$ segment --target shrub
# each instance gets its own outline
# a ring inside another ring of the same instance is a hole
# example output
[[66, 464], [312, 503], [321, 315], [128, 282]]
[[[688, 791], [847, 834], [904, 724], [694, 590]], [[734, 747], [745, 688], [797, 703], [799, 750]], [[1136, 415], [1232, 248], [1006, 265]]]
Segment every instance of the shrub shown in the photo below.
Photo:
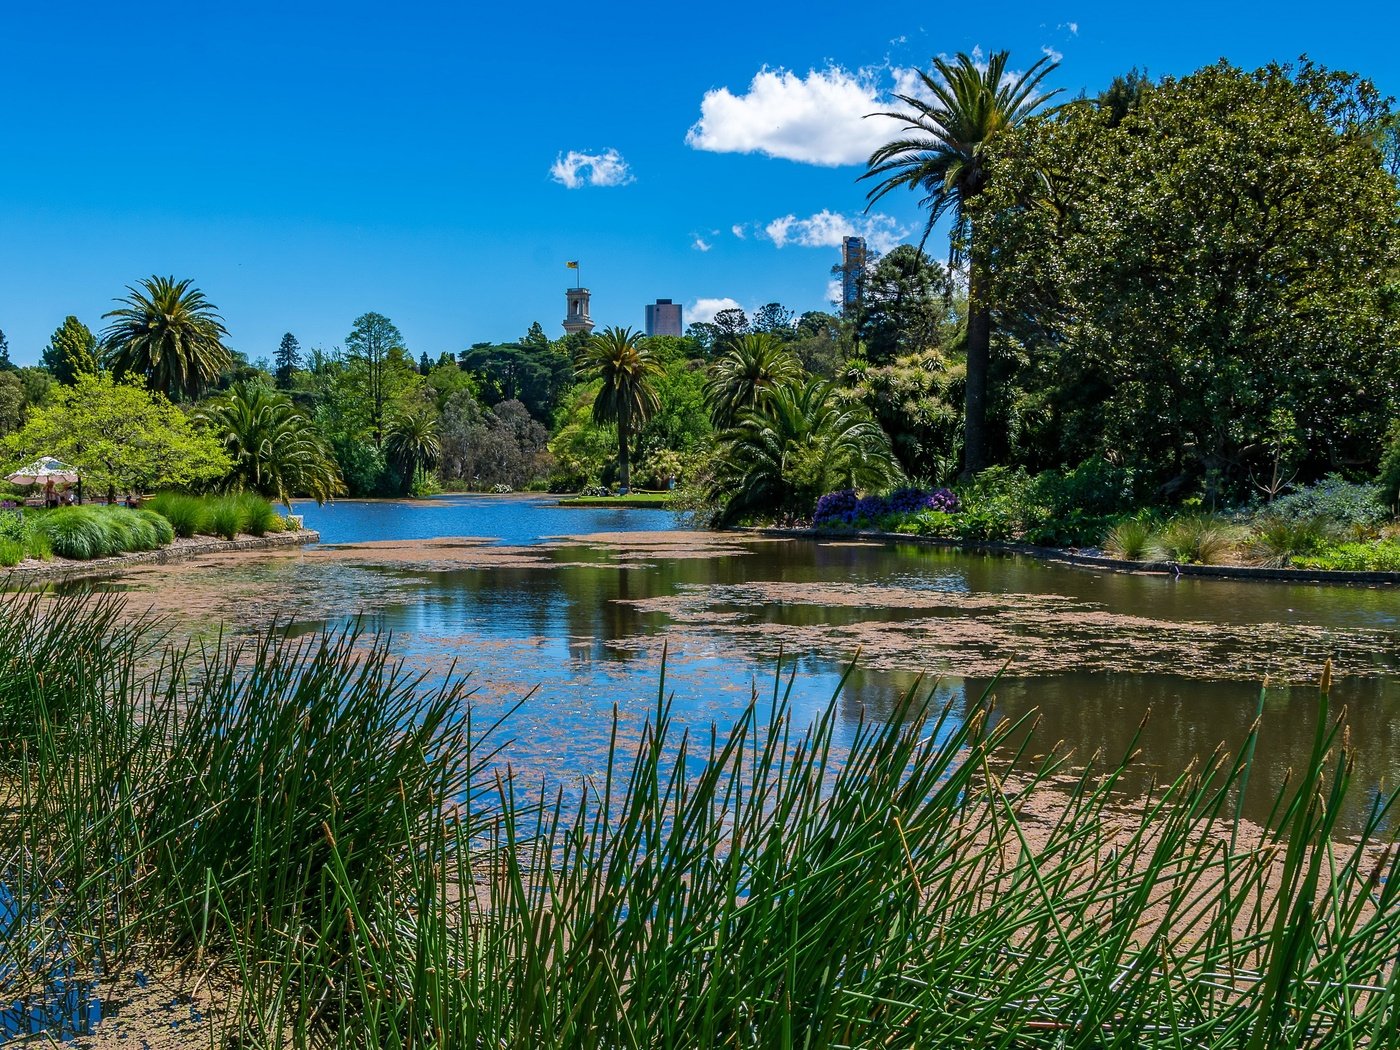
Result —
[[214, 499], [209, 504], [208, 508], [210, 531], [215, 535], [228, 540], [234, 539], [245, 526], [245, 512], [237, 497], [227, 496]]
[[175, 535], [172, 524], [163, 516], [152, 510], [143, 508], [133, 512], [151, 526], [155, 536], [156, 546], [166, 546], [173, 542]]
[[117, 536], [109, 516], [90, 506], [56, 508], [37, 518], [37, 526], [48, 536], [52, 551], [62, 557], [79, 560], [89, 560], [112, 555], [119, 552]]
[[1321, 518], [1342, 527], [1362, 526], [1369, 527], [1381, 523], [1389, 516], [1382, 488], [1378, 485], [1351, 483], [1336, 475], [1330, 475], [1322, 481], [1279, 498], [1268, 505], [1266, 513], [1272, 518], [1288, 521], [1296, 521], [1307, 518]]
[[1106, 556], [1132, 561], [1148, 560], [1160, 554], [1153, 542], [1153, 529], [1149, 522], [1137, 519], [1132, 519], [1118, 523], [1109, 530], [1103, 540], [1103, 548]]
[[208, 500], [183, 493], [166, 492], [157, 494], [145, 506], [168, 520], [177, 536], [189, 538], [199, 533], [212, 533], [212, 525], [209, 519]]
[[280, 516], [268, 500], [254, 493], [242, 492], [231, 497], [239, 511], [242, 520], [237, 530], [255, 536], [263, 536], [270, 532], [279, 531]]
[[1265, 515], [1256, 520], [1246, 544], [1246, 550], [1251, 562], [1258, 565], [1279, 567], [1288, 565], [1296, 557], [1322, 552], [1337, 536], [1338, 529], [1334, 523], [1320, 517], [1293, 519]]
[[22, 543], [26, 540], [32, 531], [32, 525], [21, 510], [2, 510], [0, 514], [0, 539], [6, 539]]
[[854, 511], [859, 500], [854, 489], [844, 489], [825, 494], [819, 498], [813, 513], [812, 521], [815, 526], [843, 524], [849, 524], [854, 521]]
[[1301, 556], [1293, 560], [1294, 567], [1338, 571], [1400, 571], [1400, 543], [1386, 541], [1379, 543], [1343, 543], [1311, 555]]
[[1223, 519], [1209, 515], [1187, 515], [1171, 520], [1160, 533], [1159, 543], [1168, 559], [1182, 563], [1219, 564], [1234, 550], [1237, 538], [1235, 530]]
[[941, 510], [927, 510], [919, 513], [901, 525], [898, 531], [908, 531], [918, 535], [940, 538], [956, 538], [959, 534], [960, 516]]

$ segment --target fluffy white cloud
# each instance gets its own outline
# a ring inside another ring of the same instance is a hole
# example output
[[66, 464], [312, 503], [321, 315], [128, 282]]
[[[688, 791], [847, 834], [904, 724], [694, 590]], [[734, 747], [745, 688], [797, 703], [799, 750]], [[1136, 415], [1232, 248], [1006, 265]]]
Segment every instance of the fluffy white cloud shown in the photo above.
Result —
[[880, 213], [850, 217], [824, 209], [802, 220], [791, 214], [774, 219], [763, 228], [763, 234], [781, 249], [789, 243], [805, 247], [839, 247], [845, 236], [864, 236], [869, 247], [883, 254], [903, 241], [910, 231], [896, 222], [894, 218]]
[[753, 79], [746, 93], [736, 95], [726, 87], [709, 90], [702, 99], [700, 120], [687, 131], [686, 142], [693, 148], [712, 152], [759, 153], [774, 157], [826, 166], [863, 163], [872, 151], [889, 140], [898, 129], [895, 121], [864, 117], [887, 106], [874, 73], [832, 66], [824, 70], [812, 70], [804, 77], [787, 70], [763, 68]]
[[604, 187], [625, 185], [635, 180], [627, 163], [616, 149], [609, 148], [598, 154], [591, 154], [577, 151], [561, 152], [549, 170], [552, 179], [570, 189], [586, 186]]
[[742, 224], [734, 224], [731, 228], [732, 235], [741, 240], [746, 238], [746, 227]]
[[712, 322], [716, 314], [723, 310], [730, 309], [741, 309], [740, 304], [734, 299], [727, 297], [720, 298], [699, 298], [685, 311], [690, 323], [707, 323]]

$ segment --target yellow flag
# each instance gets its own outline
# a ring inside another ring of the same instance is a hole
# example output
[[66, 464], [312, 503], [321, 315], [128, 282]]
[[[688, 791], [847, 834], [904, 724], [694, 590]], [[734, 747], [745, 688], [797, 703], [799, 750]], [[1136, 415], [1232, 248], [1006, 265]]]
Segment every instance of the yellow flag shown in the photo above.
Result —
[[579, 269], [579, 261], [566, 261], [566, 267], [572, 269]]

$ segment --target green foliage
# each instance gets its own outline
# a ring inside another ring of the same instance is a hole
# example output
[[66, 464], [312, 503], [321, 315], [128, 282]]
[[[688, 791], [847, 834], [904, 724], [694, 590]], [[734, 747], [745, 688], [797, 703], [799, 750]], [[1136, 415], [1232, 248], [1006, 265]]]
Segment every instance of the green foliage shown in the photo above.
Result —
[[956, 451], [961, 439], [963, 390], [961, 366], [951, 366], [939, 350], [929, 350], [875, 366], [863, 360], [854, 361], [845, 376], [855, 395], [870, 409], [890, 437], [893, 448], [907, 475], [949, 482], [956, 471]]
[[259, 384], [239, 385], [201, 410], [198, 417], [222, 444], [231, 461], [231, 470], [220, 482], [225, 488], [245, 488], [288, 505], [294, 496], [308, 496], [320, 504], [345, 490], [332, 450], [308, 417], [299, 411], [288, 396]]
[[746, 334], [733, 340], [711, 366], [710, 375], [704, 385], [703, 396], [716, 428], [732, 427], [742, 413], [760, 408], [762, 404], [776, 389], [798, 383], [804, 375], [796, 357], [772, 334]]
[[103, 333], [103, 354], [106, 365], [120, 377], [137, 376], [144, 378], [151, 389], [173, 398], [197, 398], [231, 362], [232, 356], [222, 341], [228, 334], [216, 309], [188, 278], [177, 282], [173, 277], [152, 276], [139, 282], [139, 287], [128, 287], [128, 296], [116, 301], [122, 305], [102, 316], [113, 319]]
[[1338, 571], [1377, 571], [1400, 572], [1400, 543], [1389, 541], [1378, 543], [1364, 543], [1358, 542], [1342, 543], [1319, 552], [1294, 558], [1292, 563], [1294, 567]]
[[1340, 528], [1365, 528], [1377, 525], [1389, 517], [1382, 489], [1374, 485], [1351, 483], [1336, 475], [1331, 475], [1321, 481], [1276, 499], [1267, 505], [1266, 512], [1271, 517], [1291, 522], [1311, 519], [1330, 522]]
[[146, 507], [169, 522], [176, 536], [188, 538], [200, 533], [212, 534], [212, 523], [209, 518], [209, 499], [178, 492], [161, 492], [147, 502]]
[[1157, 542], [1167, 559], [1178, 562], [1209, 565], [1220, 564], [1228, 560], [1235, 552], [1239, 544], [1239, 531], [1227, 521], [1214, 515], [1188, 514], [1172, 519], [1161, 530]]
[[213, 534], [226, 540], [233, 540], [245, 529], [247, 522], [245, 509], [238, 496], [226, 496], [213, 499], [208, 506], [208, 523]]
[[410, 483], [419, 472], [431, 467], [438, 461], [442, 450], [439, 432], [437, 413], [431, 402], [419, 402], [400, 409], [391, 417], [386, 435], [385, 451], [397, 461], [402, 477]]
[[301, 368], [300, 344], [294, 335], [288, 331], [282, 338], [274, 358], [276, 386], [281, 390], [290, 388], [294, 373]]
[[958, 319], [951, 307], [951, 282], [946, 271], [930, 260], [919, 247], [899, 245], [884, 256], [872, 267], [866, 279], [863, 298], [857, 316], [855, 335], [866, 358], [877, 365], [948, 346], [956, 334]]
[[225, 476], [231, 463], [215, 438], [195, 428], [184, 414], [159, 393], [148, 392], [138, 378], [116, 383], [110, 373], [79, 375], [73, 385], [57, 387], [49, 404], [33, 410], [21, 431], [6, 438], [2, 447], [10, 460], [24, 463], [49, 454], [77, 468], [88, 491], [139, 492], [156, 488], [197, 484]]
[[24, 542], [0, 535], [0, 567], [13, 567], [23, 560], [26, 555], [26, 548]]
[[1343, 464], [1372, 465], [1378, 458], [1377, 440], [1400, 393], [1400, 322], [1394, 280], [1400, 253], [1396, 183], [1382, 170], [1371, 138], [1331, 115], [1346, 101], [1337, 82], [1273, 66], [1249, 74], [1222, 63], [1147, 90], [1117, 125], [1108, 111], [1082, 105], [1024, 127], [991, 154], [997, 177], [972, 208], [996, 265], [988, 270], [1008, 382], [1021, 389], [1017, 453], [1030, 465], [1072, 462], [1107, 450], [1168, 497], [1203, 490], [1208, 506], [1279, 486], [1295, 470], [1307, 480]]
[[27, 407], [23, 384], [15, 371], [0, 371], [0, 436], [14, 432], [22, 427], [27, 415]]
[[1400, 511], [1400, 420], [1391, 423], [1379, 467], [1377, 479], [1383, 501], [1393, 512]]
[[45, 535], [52, 553], [65, 558], [84, 560], [115, 556], [123, 553], [153, 550], [171, 541], [174, 531], [156, 524], [154, 515], [117, 506], [90, 505], [58, 508], [46, 511], [36, 516], [34, 527]]
[[721, 521], [732, 522], [753, 515], [780, 513], [809, 516], [820, 495], [845, 488], [880, 490], [894, 485], [902, 476], [885, 434], [861, 405], [842, 400], [829, 383], [810, 379], [800, 385], [779, 387], [755, 409], [742, 414], [737, 426], [719, 435], [709, 487], [709, 499], [722, 506]]
[[1289, 517], [1266, 512], [1251, 523], [1250, 534], [1245, 546], [1247, 555], [1254, 564], [1275, 567], [1287, 566], [1297, 557], [1321, 553], [1337, 538], [1340, 531], [1336, 522], [1320, 517]]
[[599, 384], [592, 406], [592, 420], [599, 425], [613, 424], [617, 429], [617, 444], [619, 479], [624, 489], [630, 485], [630, 443], [633, 429], [644, 424], [660, 408], [654, 380], [661, 371], [650, 347], [640, 334], [628, 329], [609, 327], [591, 338], [577, 364], [580, 381]]
[[549, 420], [570, 384], [574, 371], [574, 360], [564, 347], [545, 340], [528, 344], [476, 344], [460, 356], [461, 370], [475, 376], [478, 389], [474, 393], [488, 406], [507, 400], [517, 400], [523, 403], [534, 419]]
[[98, 371], [99, 365], [97, 340], [89, 328], [75, 317], [70, 314], [54, 333], [42, 354], [42, 363], [57, 382], [70, 386], [79, 375]]
[[551, 491], [579, 491], [591, 483], [602, 482], [607, 465], [615, 454], [617, 443], [615, 428], [601, 426], [593, 421], [592, 406], [600, 384], [595, 382], [577, 386], [570, 401], [560, 411], [555, 434], [547, 446], [554, 460], [548, 483]]
[[1110, 528], [1104, 538], [1102, 544], [1103, 551], [1108, 557], [1132, 561], [1154, 560], [1160, 553], [1154, 541], [1154, 528], [1150, 521], [1139, 518], [1135, 518], [1120, 522]]

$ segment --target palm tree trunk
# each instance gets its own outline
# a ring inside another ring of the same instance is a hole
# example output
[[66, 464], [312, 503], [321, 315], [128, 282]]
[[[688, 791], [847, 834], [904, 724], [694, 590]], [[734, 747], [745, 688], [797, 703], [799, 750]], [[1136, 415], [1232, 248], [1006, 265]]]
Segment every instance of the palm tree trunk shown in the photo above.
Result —
[[618, 441], [619, 481], [622, 490], [626, 491], [630, 489], [629, 437], [630, 421], [625, 410], [620, 413], [617, 423]]
[[965, 415], [963, 480], [969, 480], [986, 466], [986, 413], [991, 325], [990, 309], [986, 301], [985, 275], [977, 257], [975, 235], [969, 250], [970, 264], [966, 361]]

